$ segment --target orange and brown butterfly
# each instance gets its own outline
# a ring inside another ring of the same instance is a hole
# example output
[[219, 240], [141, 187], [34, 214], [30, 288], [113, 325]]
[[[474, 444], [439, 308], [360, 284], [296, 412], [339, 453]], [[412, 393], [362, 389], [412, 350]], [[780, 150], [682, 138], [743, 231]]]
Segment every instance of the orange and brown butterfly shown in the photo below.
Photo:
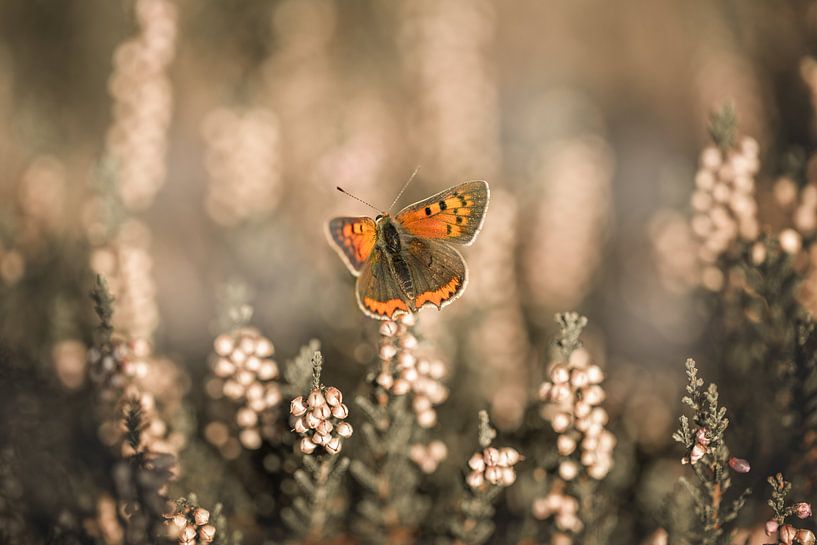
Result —
[[471, 245], [482, 227], [489, 199], [489, 187], [485, 181], [470, 181], [450, 188], [433, 196], [408, 206], [393, 217], [388, 213], [380, 213], [373, 219], [369, 217], [337, 217], [328, 222], [328, 234], [330, 240], [353, 275], [357, 276], [356, 291], [358, 304], [365, 314], [376, 319], [390, 319], [401, 313], [412, 313], [427, 305], [441, 308], [459, 297], [465, 289], [468, 278], [467, 267], [461, 255], [451, 244]]

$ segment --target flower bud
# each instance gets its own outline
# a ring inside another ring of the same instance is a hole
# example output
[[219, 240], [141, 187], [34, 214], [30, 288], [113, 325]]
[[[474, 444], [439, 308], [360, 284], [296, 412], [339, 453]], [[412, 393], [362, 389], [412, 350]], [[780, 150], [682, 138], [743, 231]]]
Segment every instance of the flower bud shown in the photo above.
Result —
[[387, 390], [391, 388], [393, 384], [394, 380], [391, 374], [386, 372], [382, 372], [377, 375], [376, 381], [378, 385]]
[[334, 387], [330, 387], [326, 389], [325, 396], [326, 402], [331, 406], [336, 406], [342, 404], [342, 394], [340, 390]]
[[708, 446], [710, 442], [708, 437], [706, 428], [699, 428], [696, 432], [696, 442], [703, 446]]
[[514, 470], [510, 467], [502, 467], [501, 470], [501, 476], [500, 481], [502, 485], [506, 486], [510, 486], [515, 482], [516, 478], [516, 474]]
[[751, 469], [750, 465], [748, 461], [744, 459], [733, 457], [731, 457], [728, 461], [729, 466], [738, 473], [748, 473]]
[[474, 489], [480, 488], [483, 484], [484, 480], [484, 474], [480, 471], [473, 471], [466, 477], [466, 481], [469, 486]]
[[412, 367], [406, 367], [402, 369], [400, 374], [400, 378], [406, 381], [410, 384], [413, 384], [418, 381], [419, 374], [416, 368]]
[[598, 384], [602, 382], [604, 378], [604, 373], [598, 365], [592, 365], [587, 368], [586, 372], [588, 377], [589, 382], [592, 384]]
[[789, 228], [780, 233], [779, 238], [780, 247], [788, 254], [795, 254], [799, 252], [802, 246], [802, 238], [798, 232], [793, 229]]
[[379, 330], [380, 335], [387, 337], [391, 337], [395, 335], [398, 331], [398, 326], [396, 322], [388, 320], [382, 323]]
[[186, 526], [187, 524], [187, 519], [184, 514], [178, 513], [173, 516], [172, 520], [174, 525], [176, 526], [180, 529]]
[[316, 431], [318, 434], [325, 435], [331, 434], [334, 428], [332, 424], [328, 420], [324, 420], [316, 427]]
[[190, 542], [194, 540], [197, 534], [196, 529], [193, 525], [186, 525], [182, 530], [179, 535], [179, 541], [183, 543]]
[[221, 356], [227, 356], [231, 353], [234, 348], [235, 344], [233, 339], [230, 335], [222, 334], [217, 337], [214, 342], [214, 348], [217, 354]]
[[548, 399], [550, 395], [552, 389], [552, 385], [550, 382], [546, 381], [539, 386], [538, 395], [539, 399], [543, 401]]
[[331, 413], [333, 417], [340, 419], [344, 419], [348, 417], [349, 411], [346, 405], [342, 403], [331, 408]]
[[484, 472], [485, 476], [485, 480], [492, 484], [498, 484], [500, 480], [501, 476], [501, 469], [496, 466], [488, 466]]
[[417, 422], [420, 427], [425, 428], [431, 428], [436, 424], [437, 420], [437, 415], [435, 410], [430, 409], [417, 414]]
[[325, 406], [326, 400], [324, 396], [319, 389], [316, 388], [311, 391], [308, 397], [308, 405], [313, 409], [319, 408]]
[[568, 368], [564, 365], [559, 364], [555, 366], [551, 369], [550, 374], [551, 379], [554, 384], [563, 384], [568, 382], [570, 378], [570, 374]]
[[304, 433], [309, 429], [305, 423], [303, 418], [297, 418], [294, 424], [294, 431], [300, 434]]
[[319, 418], [323, 419], [327, 419], [332, 416], [332, 408], [327, 404], [325, 404], [320, 407], [312, 410]]
[[689, 463], [693, 465], [699, 461], [704, 455], [707, 451], [706, 447], [699, 444], [695, 444], [692, 449], [689, 456]]
[[306, 416], [304, 420], [309, 429], [315, 429], [320, 423], [323, 419], [318, 415], [315, 414], [315, 411], [310, 411]]
[[786, 545], [792, 545], [794, 539], [796, 535], [796, 530], [791, 524], [787, 524], [782, 526], [779, 530], [779, 538], [781, 542]]
[[468, 465], [472, 470], [480, 472], [485, 470], [485, 462], [482, 453], [477, 452], [472, 455], [468, 462]]
[[771, 519], [773, 520], [768, 520], [765, 524], [765, 532], [767, 536], [771, 537], [777, 533], [779, 527], [779, 523], [775, 520]]
[[200, 507], [195, 510], [193, 514], [196, 525], [201, 526], [206, 525], [209, 521], [210, 513], [205, 509]]
[[337, 425], [336, 429], [337, 433], [340, 437], [345, 438], [351, 437], [353, 433], [353, 428], [348, 422], [342, 422]]
[[300, 449], [302, 453], [307, 454], [311, 454], [316, 449], [316, 445], [309, 437], [304, 437], [300, 443]]
[[811, 505], [805, 502], [801, 502], [793, 505], [794, 513], [798, 518], [802, 519], [806, 519], [812, 515]]
[[561, 478], [567, 481], [574, 479], [578, 475], [579, 469], [578, 465], [574, 461], [570, 460], [564, 460], [559, 466], [558, 472]]
[[330, 435], [326, 434], [315, 433], [311, 438], [313, 442], [317, 445], [326, 445], [330, 441], [331, 437]]
[[487, 466], [493, 466], [498, 464], [499, 460], [499, 450], [493, 447], [488, 447], [483, 450], [483, 457], [485, 462]]
[[802, 545], [815, 545], [815, 534], [811, 530], [805, 529], [798, 529], [795, 535], [795, 540]]
[[514, 449], [509, 447], [504, 448], [500, 449], [500, 454], [499, 461], [500, 465], [507, 466], [512, 466], [519, 462], [521, 458], [519, 452]]
[[290, 409], [290, 413], [295, 416], [300, 416], [304, 415], [307, 411], [307, 407], [304, 403], [303, 396], [298, 396], [291, 401]]
[[209, 543], [213, 541], [216, 533], [216, 528], [212, 525], [208, 524], [203, 526], [199, 529], [199, 536], [202, 542]]
[[403, 378], [398, 378], [400, 379], [395, 380], [391, 389], [392, 393], [396, 395], [404, 395], [408, 393], [411, 389], [411, 383], [407, 380]]
[[584, 418], [590, 415], [592, 409], [590, 404], [584, 401], [577, 401], [574, 406], [574, 413], [577, 418]]
[[390, 361], [397, 353], [397, 349], [394, 345], [390, 344], [383, 344], [380, 348], [379, 355], [380, 359], [384, 361]]
[[562, 433], [566, 431], [569, 427], [571, 423], [571, 418], [569, 414], [565, 413], [559, 413], [554, 415], [551, 421], [552, 429], [557, 433]]
[[402, 347], [408, 349], [412, 349], [416, 347], [418, 343], [417, 339], [414, 335], [406, 334], [400, 339], [400, 343]]
[[437, 462], [444, 460], [447, 456], [448, 452], [446, 444], [439, 440], [435, 440], [430, 442], [428, 446], [428, 453], [429, 457]]
[[420, 413], [432, 408], [432, 404], [430, 399], [423, 395], [418, 395], [414, 397], [412, 405], [416, 413]]
[[589, 378], [586, 370], [580, 369], [574, 369], [571, 373], [570, 378], [570, 382], [573, 387], [579, 389], [585, 387], [589, 382]]
[[333, 455], [338, 453], [341, 449], [341, 442], [339, 437], [333, 437], [328, 440], [324, 446], [327, 452]]
[[569, 435], [564, 434], [560, 434], [557, 439], [557, 449], [560, 455], [564, 456], [568, 456], [575, 450], [576, 446], [576, 442], [574, 438]]

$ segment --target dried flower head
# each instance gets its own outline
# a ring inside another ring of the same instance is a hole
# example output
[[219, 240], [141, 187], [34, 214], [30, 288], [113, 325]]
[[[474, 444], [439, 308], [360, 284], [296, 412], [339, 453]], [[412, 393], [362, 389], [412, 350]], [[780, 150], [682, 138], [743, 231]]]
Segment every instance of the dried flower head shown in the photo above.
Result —
[[[211, 512], [197, 505], [195, 495], [188, 498], [181, 498], [175, 501], [175, 508], [172, 513], [165, 515], [170, 525], [170, 533], [172, 537], [176, 537], [177, 541], [180, 545], [191, 545], [211, 543], [215, 540], [217, 532], [216, 526], [212, 522]], [[216, 516], [220, 511], [220, 505], [216, 505]]]
[[376, 383], [384, 390], [394, 395], [411, 395], [413, 408], [419, 427], [428, 428], [433, 427], [437, 421], [435, 406], [444, 402], [448, 396], [448, 390], [441, 382], [446, 373], [445, 364], [439, 360], [429, 358], [417, 352], [418, 341], [412, 330], [416, 319], [413, 314], [400, 315], [396, 320], [385, 320], [380, 327], [379, 357], [380, 361], [380, 370], [375, 379]]
[[[557, 450], [562, 457], [569, 457], [576, 453], [581, 464], [586, 467], [589, 475], [595, 479], [603, 479], [612, 467], [612, 452], [616, 442], [615, 436], [604, 428], [608, 420], [607, 412], [600, 405], [605, 398], [605, 392], [601, 385], [605, 375], [600, 367], [590, 362], [586, 351], [582, 347], [572, 351], [569, 361], [555, 364], [550, 368], [549, 379], [542, 383], [538, 390], [539, 399], [543, 401], [541, 413], [558, 435]], [[564, 464], [565, 470], [559, 470], [574, 479], [574, 461]]]
[[274, 350], [273, 343], [256, 329], [248, 327], [241, 327], [231, 332], [219, 335], [214, 341], [214, 354], [212, 360], [212, 372], [215, 377], [207, 388], [211, 395], [225, 397], [238, 406], [234, 418], [238, 431], [238, 439], [245, 448], [256, 449], [261, 446], [263, 438], [272, 439], [275, 432], [275, 409], [280, 404], [282, 397], [279, 382], [279, 366], [272, 357]]
[[320, 379], [322, 360], [321, 352], [316, 352], [313, 358], [313, 387], [306, 398], [298, 396], [290, 402], [290, 419], [293, 430], [302, 436], [299, 446], [302, 453], [310, 455], [320, 446], [326, 452], [333, 455], [341, 451], [343, 439], [351, 437], [353, 430], [352, 426], [343, 420], [350, 414], [348, 408], [343, 402], [343, 397], [341, 391], [334, 387], [327, 387], [321, 384]]
[[466, 477], [467, 484], [473, 489], [483, 489], [488, 485], [506, 487], [514, 483], [516, 479], [516, 473], [513, 466], [523, 459], [519, 452], [509, 447], [499, 449], [491, 446], [492, 441], [496, 433], [490, 426], [487, 411], [480, 411], [480, 443], [483, 449], [474, 453], [468, 461], [468, 467], [470, 471]]

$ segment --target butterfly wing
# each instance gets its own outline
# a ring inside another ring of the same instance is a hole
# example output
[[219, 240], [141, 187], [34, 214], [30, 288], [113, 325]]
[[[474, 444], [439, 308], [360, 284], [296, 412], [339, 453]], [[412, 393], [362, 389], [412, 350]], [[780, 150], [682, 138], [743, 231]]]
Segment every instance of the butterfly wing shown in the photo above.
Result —
[[339, 217], [331, 220], [328, 224], [328, 236], [344, 262], [352, 273], [356, 276], [360, 274], [376, 243], [376, 223], [369, 217]]
[[359, 306], [366, 315], [378, 319], [391, 319], [397, 314], [409, 312], [409, 307], [399, 286], [390, 271], [388, 261], [382, 250], [376, 247], [371, 253], [368, 260], [363, 266], [357, 281], [356, 292]]
[[413, 306], [418, 309], [425, 305], [433, 305], [439, 309], [459, 297], [463, 292], [467, 283], [467, 267], [462, 257], [456, 249], [443, 242], [406, 235], [403, 239], [402, 246], [402, 255], [411, 272], [412, 282], [415, 297]]
[[471, 244], [482, 227], [489, 198], [488, 184], [483, 181], [472, 181], [457, 185], [420, 202], [410, 205], [397, 214], [396, 219], [405, 232], [420, 238], [431, 239], [441, 239], [466, 245]]

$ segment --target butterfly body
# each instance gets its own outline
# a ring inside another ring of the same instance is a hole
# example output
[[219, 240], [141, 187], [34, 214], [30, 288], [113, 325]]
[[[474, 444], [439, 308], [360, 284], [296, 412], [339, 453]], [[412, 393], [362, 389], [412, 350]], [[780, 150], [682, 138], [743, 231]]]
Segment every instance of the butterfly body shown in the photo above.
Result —
[[393, 318], [396, 314], [414, 312], [427, 304], [440, 308], [460, 296], [467, 284], [467, 268], [460, 254], [449, 243], [470, 244], [480, 230], [489, 198], [487, 183], [479, 181], [461, 184], [422, 201], [409, 206], [393, 217], [388, 214], [379, 215], [374, 219], [366, 217], [343, 217], [330, 220], [328, 227], [329, 238], [352, 273], [358, 277], [356, 289], [359, 306], [369, 316], [380, 319]]

